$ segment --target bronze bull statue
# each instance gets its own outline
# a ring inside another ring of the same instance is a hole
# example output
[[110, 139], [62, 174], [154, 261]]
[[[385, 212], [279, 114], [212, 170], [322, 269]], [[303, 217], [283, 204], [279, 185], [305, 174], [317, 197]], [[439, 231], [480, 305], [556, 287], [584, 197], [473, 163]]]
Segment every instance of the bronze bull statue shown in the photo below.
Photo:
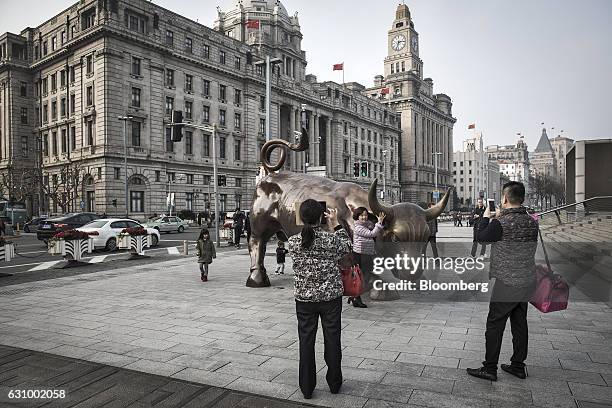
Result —
[[[285, 158], [286, 150], [282, 149], [278, 163], [273, 166], [269, 162], [273, 148], [282, 146], [298, 151], [306, 150], [308, 146], [306, 130], [302, 130], [299, 143], [290, 145], [287, 141], [277, 139], [269, 141], [262, 148], [261, 157], [264, 170], [267, 174], [257, 185], [254, 194], [250, 217], [251, 233], [248, 244], [251, 258], [250, 274], [245, 285], [249, 287], [264, 287], [271, 286], [264, 264], [267, 241], [274, 235], [285, 242], [288, 237], [301, 232], [302, 226], [297, 224], [296, 216], [300, 203], [307, 199], [312, 199], [325, 202], [328, 208], [336, 208], [338, 212], [338, 219], [352, 237], [353, 226], [352, 209], [362, 206], [367, 208], [374, 214], [385, 213], [384, 232], [377, 239], [377, 254], [381, 256], [394, 256], [399, 252], [405, 252], [411, 256], [419, 256], [430, 234], [427, 222], [440, 215], [448, 202], [451, 189], [447, 191], [443, 198], [434, 206], [426, 210], [412, 203], [400, 203], [390, 206], [380, 202], [376, 196], [377, 180], [374, 180], [367, 192], [357, 184], [349, 182], [337, 182], [327, 178], [299, 173], [273, 173], [281, 168]], [[398, 295], [392, 291], [373, 291], [369, 292], [372, 298], [380, 300], [397, 299]], [[401, 273], [392, 272], [398, 278], [405, 279], [415, 278]]]

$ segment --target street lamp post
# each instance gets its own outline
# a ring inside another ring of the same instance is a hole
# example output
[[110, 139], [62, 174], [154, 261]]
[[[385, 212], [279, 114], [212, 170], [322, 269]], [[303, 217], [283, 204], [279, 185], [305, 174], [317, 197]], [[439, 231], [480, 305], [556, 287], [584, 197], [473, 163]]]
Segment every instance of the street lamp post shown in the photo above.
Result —
[[442, 155], [444, 153], [440, 152], [435, 152], [431, 155], [434, 156], [434, 173], [435, 171], [434, 180], [434, 189], [436, 196], [434, 201], [437, 201], [439, 197], [438, 190], [438, 156]]
[[383, 186], [383, 197], [385, 200], [386, 196], [386, 158], [388, 150], [384, 150], [382, 151], [383, 157], [383, 170], [382, 174]]
[[128, 175], [127, 158], [128, 154], [127, 145], [127, 123], [133, 119], [133, 117], [128, 115], [126, 116], [119, 116], [118, 119], [124, 122], [123, 136], [124, 146], [124, 166], [125, 178], [124, 183], [125, 205], [125, 217], [127, 218], [129, 217], [128, 196]]
[[266, 141], [270, 141], [270, 128], [271, 106], [271, 70], [273, 66], [282, 62], [281, 58], [272, 58], [268, 55], [266, 55], [265, 60], [254, 62], [255, 65], [265, 65], [265, 71], [266, 87], [265, 91], [266, 103], [266, 110], [265, 114], [266, 126], [265, 130], [266, 132]]

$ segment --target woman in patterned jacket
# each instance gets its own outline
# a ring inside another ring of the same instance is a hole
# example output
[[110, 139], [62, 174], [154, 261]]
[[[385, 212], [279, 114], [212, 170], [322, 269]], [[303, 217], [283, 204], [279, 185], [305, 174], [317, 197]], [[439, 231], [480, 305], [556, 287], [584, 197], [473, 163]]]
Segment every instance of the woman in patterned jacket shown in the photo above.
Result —
[[[342, 384], [341, 359], [341, 321], [343, 286], [338, 261], [351, 251], [351, 241], [347, 233], [339, 223], [337, 217], [337, 210], [331, 208], [325, 215], [321, 206], [316, 200], [308, 199], [301, 204], [299, 213], [304, 225], [302, 232], [289, 238], [288, 248], [292, 258], [295, 281], [294, 293], [296, 304], [300, 355], [299, 368], [299, 385], [305, 399], [311, 399], [316, 383], [315, 344], [318, 321], [320, 316], [324, 336], [325, 360], [328, 367], [326, 379], [332, 393], [338, 393]], [[334, 232], [324, 231], [320, 224], [323, 215], [327, 218], [327, 224]]]

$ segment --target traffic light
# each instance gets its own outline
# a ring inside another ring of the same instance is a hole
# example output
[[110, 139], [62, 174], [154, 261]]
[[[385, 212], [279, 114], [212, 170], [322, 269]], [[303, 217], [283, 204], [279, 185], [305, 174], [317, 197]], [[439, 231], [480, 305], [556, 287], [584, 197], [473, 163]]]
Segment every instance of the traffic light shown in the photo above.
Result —
[[112, 202], [113, 207], [117, 208], [117, 199], [113, 199]]
[[360, 162], [354, 162], [354, 177], [357, 178], [359, 177], [360, 171]]
[[171, 130], [172, 128], [171, 137], [171, 142], [181, 142], [183, 134], [182, 130], [185, 125], [179, 124], [183, 122], [183, 116], [182, 111], [172, 111], [172, 119]]
[[361, 163], [361, 177], [368, 177], [369, 173], [368, 170], [369, 170], [368, 166], [368, 162], [366, 161], [362, 162]]

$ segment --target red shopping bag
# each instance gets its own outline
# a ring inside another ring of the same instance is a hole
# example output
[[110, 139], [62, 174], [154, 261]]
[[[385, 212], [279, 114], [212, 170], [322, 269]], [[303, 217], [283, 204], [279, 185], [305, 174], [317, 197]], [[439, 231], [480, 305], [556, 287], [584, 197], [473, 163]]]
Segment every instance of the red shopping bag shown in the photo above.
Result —
[[341, 268], [341, 272], [342, 280], [344, 288], [344, 296], [355, 297], [360, 296], [363, 292], [363, 277], [359, 265], [353, 265], [349, 267]]
[[530, 301], [532, 305], [542, 312], [546, 313], [563, 310], [567, 309], [569, 297], [569, 285], [561, 275], [555, 274], [552, 270], [542, 236], [539, 230], [539, 235], [546, 261], [546, 265], [537, 264], [535, 268], [536, 284], [536, 288]]

